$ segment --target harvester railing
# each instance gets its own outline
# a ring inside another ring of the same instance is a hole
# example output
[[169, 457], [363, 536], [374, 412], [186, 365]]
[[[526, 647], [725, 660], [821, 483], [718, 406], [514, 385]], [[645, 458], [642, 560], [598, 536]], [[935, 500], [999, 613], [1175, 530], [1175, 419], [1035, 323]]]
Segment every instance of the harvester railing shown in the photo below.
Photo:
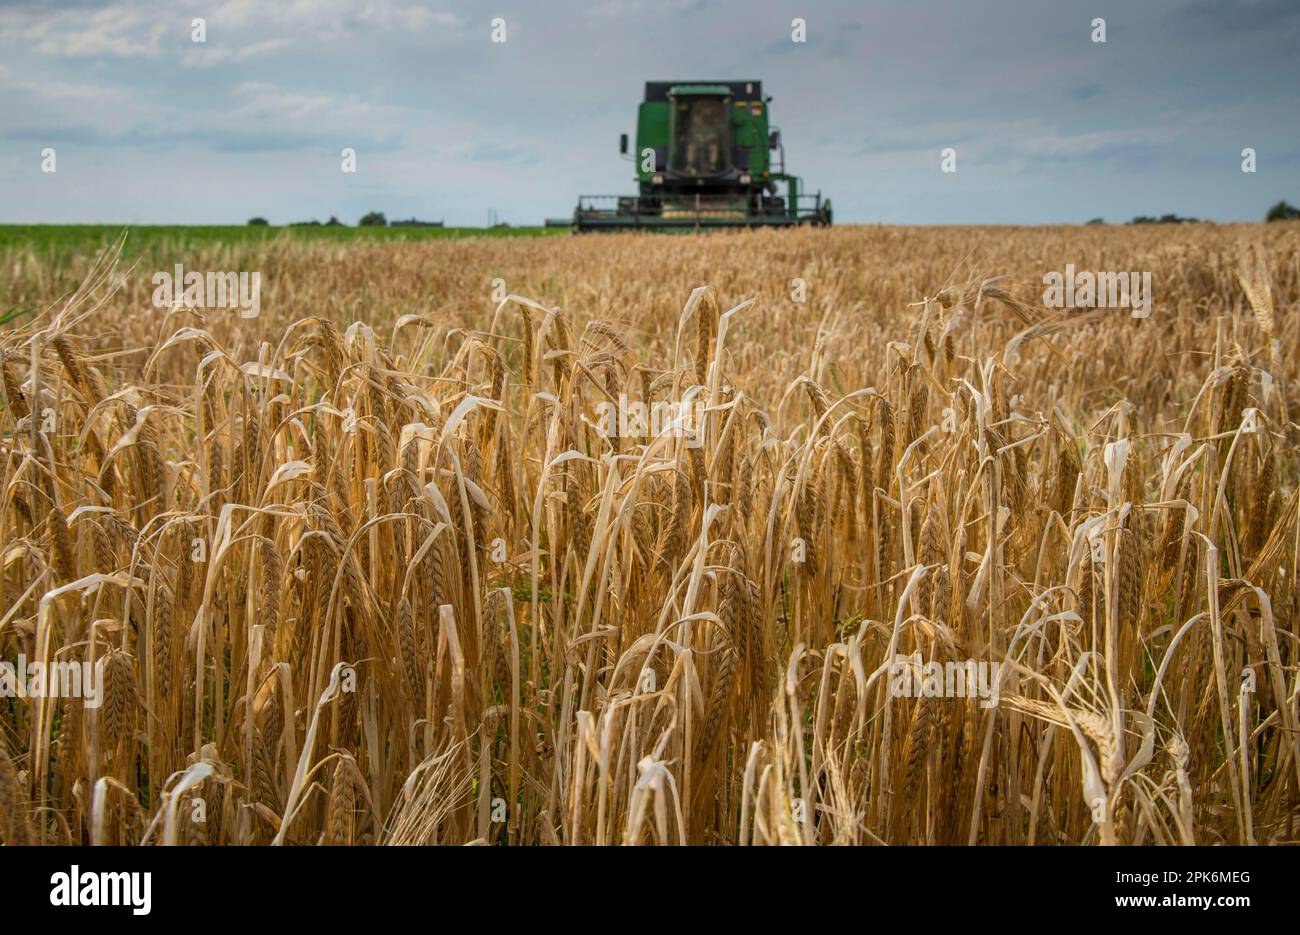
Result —
[[574, 219], [577, 229], [618, 228], [658, 228], [697, 229], [717, 227], [742, 227], [787, 226], [818, 221], [822, 203], [819, 196], [800, 197], [800, 203], [794, 211], [785, 199], [756, 197], [743, 193], [718, 195], [686, 194], [635, 196], [603, 195], [581, 195]]

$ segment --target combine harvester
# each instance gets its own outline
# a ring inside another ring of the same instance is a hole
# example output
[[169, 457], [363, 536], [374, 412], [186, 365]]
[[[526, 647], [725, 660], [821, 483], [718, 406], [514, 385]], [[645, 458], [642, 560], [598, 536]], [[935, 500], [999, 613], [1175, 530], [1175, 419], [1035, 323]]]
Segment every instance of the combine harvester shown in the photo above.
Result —
[[[639, 105], [634, 161], [637, 167], [638, 196], [581, 195], [572, 223], [576, 232], [640, 229], [682, 231], [721, 228], [787, 227], [799, 225], [829, 226], [832, 222], [831, 202], [820, 195], [802, 195], [799, 177], [787, 174], [779, 129], [769, 126], [768, 104], [759, 81], [647, 81], [644, 101]], [[620, 135], [620, 152], [626, 157], [629, 152], [628, 134]]]

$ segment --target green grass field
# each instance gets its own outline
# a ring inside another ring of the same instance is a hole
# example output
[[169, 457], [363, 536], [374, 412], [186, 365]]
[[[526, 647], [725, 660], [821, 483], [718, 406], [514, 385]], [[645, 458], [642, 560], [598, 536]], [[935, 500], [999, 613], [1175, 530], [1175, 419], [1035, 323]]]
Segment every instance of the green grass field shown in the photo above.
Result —
[[0, 225], [0, 314], [0, 326], [8, 326], [45, 306], [54, 297], [71, 293], [84, 278], [99, 257], [122, 241], [118, 269], [166, 269], [195, 255], [213, 256], [215, 250], [238, 269], [247, 257], [264, 256], [263, 247], [270, 244], [364, 244], [472, 239], [532, 238], [570, 233], [568, 228], [526, 227], [475, 228], [228, 225], [230, 226], [124, 225]]
[[533, 237], [568, 233], [567, 228], [523, 227], [495, 228], [445, 227], [254, 226], [244, 225], [216, 226], [166, 226], [106, 225], [0, 225], [0, 249], [28, 249], [47, 254], [92, 253], [113, 244], [125, 233], [124, 256], [144, 255], [161, 249], [212, 244], [239, 244], [258, 243], [276, 238], [340, 242], [402, 240], [455, 239], [471, 237]]

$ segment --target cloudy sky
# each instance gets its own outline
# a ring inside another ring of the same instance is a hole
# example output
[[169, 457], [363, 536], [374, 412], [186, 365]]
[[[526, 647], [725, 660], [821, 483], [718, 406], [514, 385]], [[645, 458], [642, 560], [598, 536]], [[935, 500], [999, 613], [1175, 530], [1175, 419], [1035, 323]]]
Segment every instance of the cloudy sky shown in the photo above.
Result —
[[[645, 79], [762, 79], [786, 144], [788, 168], [834, 199], [837, 221], [901, 223], [1052, 223], [1172, 212], [1221, 220], [1257, 220], [1279, 198], [1300, 204], [1300, 2], [1293, 0], [898, 0], [892, 3], [843, 0], [659, 0], [432, 2], [409, 0], [124, 0], [120, 2], [0, 0], [0, 222], [239, 223], [256, 214], [277, 223], [336, 215], [351, 224], [366, 210], [466, 224], [483, 224], [489, 208], [516, 225], [570, 215], [578, 193], [631, 193], [631, 166], [617, 155], [617, 134], [631, 129]], [[942, 148], [957, 150], [957, 173], [940, 172]], [[340, 171], [342, 148], [357, 150], [357, 173]], [[1240, 171], [1244, 147], [1257, 151], [1257, 173]], [[506, 43], [491, 42], [493, 17], [506, 21]], [[42, 149], [55, 149], [57, 172], [42, 173]], [[806, 20], [807, 42], [791, 41], [793, 18]], [[206, 21], [206, 43], [192, 42], [193, 18]], [[1090, 41], [1097, 16], [1106, 20], [1106, 43]]]

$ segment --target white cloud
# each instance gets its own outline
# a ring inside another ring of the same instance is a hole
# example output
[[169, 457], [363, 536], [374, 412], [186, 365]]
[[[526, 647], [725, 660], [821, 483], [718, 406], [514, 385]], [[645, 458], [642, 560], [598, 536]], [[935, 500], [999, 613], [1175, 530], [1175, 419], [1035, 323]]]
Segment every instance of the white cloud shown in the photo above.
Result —
[[1024, 141], [1021, 148], [1033, 155], [1046, 156], [1069, 155], [1078, 156], [1098, 153], [1117, 147], [1160, 144], [1168, 141], [1168, 133], [1145, 130], [1109, 130], [1087, 133], [1031, 138]]
[[210, 67], [226, 62], [236, 63], [267, 54], [288, 46], [294, 42], [290, 39], [270, 39], [239, 48], [221, 47], [195, 43], [194, 48], [185, 50], [180, 57], [180, 65], [187, 67]]
[[372, 132], [379, 130], [395, 131], [404, 124], [400, 108], [369, 103], [354, 95], [339, 97], [321, 94], [307, 94], [285, 91], [268, 82], [245, 82], [235, 89], [236, 95], [244, 99], [242, 103], [222, 120], [232, 126], [266, 126], [286, 129], [311, 130], [354, 127]]
[[387, 0], [289, 0], [283, 3], [266, 3], [255, 0], [227, 0], [205, 16], [209, 45], [190, 43], [191, 22], [197, 11], [179, 12], [173, 3], [159, 0], [138, 3], [118, 2], [99, 9], [65, 9], [52, 14], [43, 7], [22, 7], [0, 12], [0, 44], [11, 39], [42, 55], [61, 57], [157, 57], [171, 36], [183, 66], [204, 67], [227, 61], [239, 61], [277, 49], [292, 39], [265, 38], [267, 29], [314, 41], [334, 40], [363, 29], [382, 32], [438, 36], [460, 35], [469, 22], [463, 15], [432, 9], [420, 3]]
[[227, 0], [208, 21], [210, 30], [217, 24], [233, 29], [271, 25], [300, 37], [321, 40], [336, 39], [359, 26], [386, 31], [398, 31], [406, 33], [445, 32], [458, 32], [468, 24], [465, 18], [452, 13], [433, 10], [420, 3], [404, 3], [397, 0], [368, 0], [360, 5], [353, 0], [289, 0], [283, 3], [268, 4], [254, 0]]
[[[57, 82], [22, 81], [3, 84], [0, 87], [25, 91], [38, 96], [54, 100], [93, 102], [121, 102], [126, 100], [126, 96], [118, 89], [97, 85], [67, 82]], [[6, 78], [7, 70], [0, 66], [0, 81]]]
[[51, 16], [46, 11], [14, 10], [0, 15], [0, 34], [21, 40], [36, 52], [46, 55], [65, 57], [107, 56], [123, 58], [156, 56], [168, 27], [167, 17], [120, 5], [114, 5], [97, 10], [66, 9]]

